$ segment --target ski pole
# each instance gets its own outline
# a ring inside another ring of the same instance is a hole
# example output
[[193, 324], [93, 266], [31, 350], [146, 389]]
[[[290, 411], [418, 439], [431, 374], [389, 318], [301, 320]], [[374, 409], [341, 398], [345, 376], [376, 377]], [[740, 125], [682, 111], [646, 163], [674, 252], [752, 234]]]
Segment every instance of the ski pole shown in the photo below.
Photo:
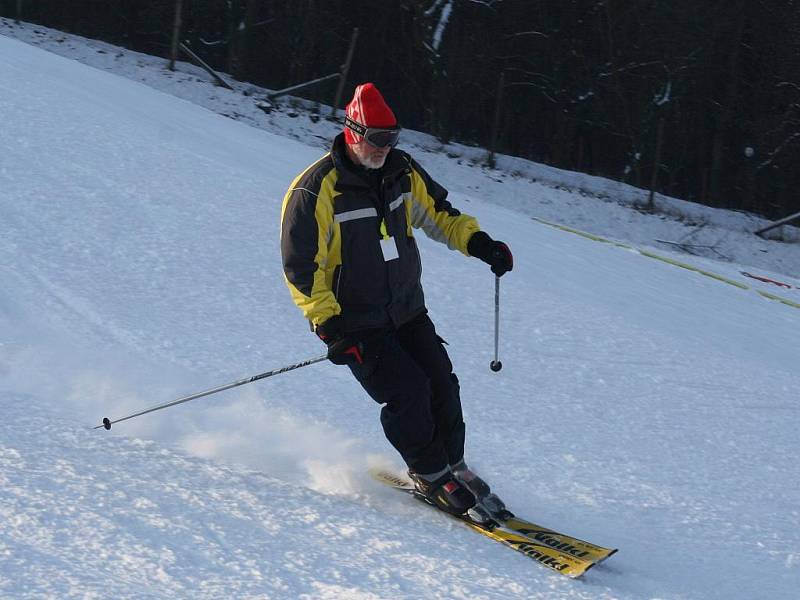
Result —
[[327, 355], [322, 355], [314, 358], [249, 377], [221, 386], [151, 407], [135, 413], [114, 420], [104, 417], [101, 424], [92, 429], [98, 429], [102, 427], [110, 431], [112, 424], [120, 422], [163, 409], [229, 389], [269, 377], [310, 365], [327, 359]]
[[500, 277], [496, 275], [495, 280], [495, 326], [494, 349], [494, 359], [490, 364], [490, 369], [494, 372], [499, 372], [502, 368], [502, 363], [500, 362], [498, 357], [499, 353], [499, 322], [500, 300]]

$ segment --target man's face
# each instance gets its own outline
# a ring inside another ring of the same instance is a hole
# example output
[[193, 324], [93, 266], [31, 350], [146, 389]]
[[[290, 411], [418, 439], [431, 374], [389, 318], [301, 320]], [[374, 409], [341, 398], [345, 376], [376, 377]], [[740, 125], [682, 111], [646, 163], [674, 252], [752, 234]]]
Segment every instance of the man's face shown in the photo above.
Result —
[[379, 148], [372, 145], [363, 138], [359, 143], [349, 145], [359, 164], [364, 167], [370, 169], [379, 169], [383, 166], [387, 156], [391, 149], [391, 146]]

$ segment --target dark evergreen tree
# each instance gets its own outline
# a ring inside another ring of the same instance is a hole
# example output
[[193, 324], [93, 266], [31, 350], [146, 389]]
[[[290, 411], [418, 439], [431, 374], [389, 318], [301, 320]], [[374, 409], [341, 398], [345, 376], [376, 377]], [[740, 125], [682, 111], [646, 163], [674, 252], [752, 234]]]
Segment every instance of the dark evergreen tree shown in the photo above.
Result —
[[[795, 0], [716, 0], [708, 3], [678, 0], [183, 0], [183, 37], [209, 64], [242, 80], [277, 89], [340, 71], [354, 27], [360, 31], [346, 95], [361, 81], [374, 81], [391, 101], [403, 126], [428, 131], [441, 139], [481, 145], [557, 166], [619, 179], [641, 187], [718, 206], [744, 209], [775, 218], [800, 209], [800, 71], [800, 7]], [[165, 57], [169, 55], [175, 0], [23, 0], [23, 19]], [[332, 82], [306, 91], [312, 100], [330, 103], [336, 84]], [[0, 0], [0, 15], [16, 17], [18, 0]]]

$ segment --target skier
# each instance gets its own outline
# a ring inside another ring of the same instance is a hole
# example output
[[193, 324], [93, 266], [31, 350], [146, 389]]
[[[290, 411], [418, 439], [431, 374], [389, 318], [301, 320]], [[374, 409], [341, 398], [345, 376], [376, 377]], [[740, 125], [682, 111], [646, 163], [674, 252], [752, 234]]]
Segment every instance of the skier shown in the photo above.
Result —
[[284, 196], [281, 219], [281, 248], [285, 281], [294, 300], [326, 347], [330, 362], [348, 366], [363, 388], [382, 407], [380, 419], [387, 439], [401, 453], [417, 490], [444, 511], [462, 515], [490, 492], [489, 486], [469, 469], [464, 460], [465, 431], [457, 378], [443, 343], [427, 313], [420, 280], [421, 264], [413, 230], [420, 227], [430, 238], [487, 263], [498, 277], [513, 269], [513, 257], [507, 245], [482, 232], [475, 218], [459, 212], [446, 200], [447, 191], [432, 179], [410, 155], [396, 148], [401, 129], [379, 90], [371, 82], [357, 85], [352, 101], [347, 105], [344, 129], [333, 141], [332, 150], [297, 176]]

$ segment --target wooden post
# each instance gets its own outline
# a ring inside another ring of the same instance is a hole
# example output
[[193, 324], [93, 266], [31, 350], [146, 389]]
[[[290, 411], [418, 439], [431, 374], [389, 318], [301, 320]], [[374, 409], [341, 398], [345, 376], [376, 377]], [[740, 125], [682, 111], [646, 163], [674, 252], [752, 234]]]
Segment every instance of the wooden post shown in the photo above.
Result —
[[341, 69], [340, 77], [331, 111], [331, 117], [335, 118], [344, 90], [353, 57], [359, 30], [358, 28], [354, 28], [352, 35], [345, 62], [342, 66]]
[[182, 19], [182, 8], [183, 0], [176, 0], [175, 10], [175, 14], [171, 47], [169, 69], [173, 72], [175, 69], [175, 63], [177, 59], [178, 49]]
[[495, 112], [490, 140], [488, 163], [491, 168], [494, 168], [496, 163], [495, 158], [496, 147], [499, 134], [500, 120], [501, 114], [503, 90], [505, 85], [504, 81], [505, 75], [504, 71], [501, 71], [498, 82]]
[[22, 12], [22, 8], [23, 0], [16, 0], [16, 14], [15, 23], [19, 24], [21, 19]]
[[655, 208], [654, 197], [658, 179], [658, 174], [660, 167], [662, 148], [663, 144], [664, 124], [665, 120], [662, 115], [659, 120], [654, 158], [653, 168], [651, 176], [650, 189], [648, 199], [647, 209], [654, 212]]

